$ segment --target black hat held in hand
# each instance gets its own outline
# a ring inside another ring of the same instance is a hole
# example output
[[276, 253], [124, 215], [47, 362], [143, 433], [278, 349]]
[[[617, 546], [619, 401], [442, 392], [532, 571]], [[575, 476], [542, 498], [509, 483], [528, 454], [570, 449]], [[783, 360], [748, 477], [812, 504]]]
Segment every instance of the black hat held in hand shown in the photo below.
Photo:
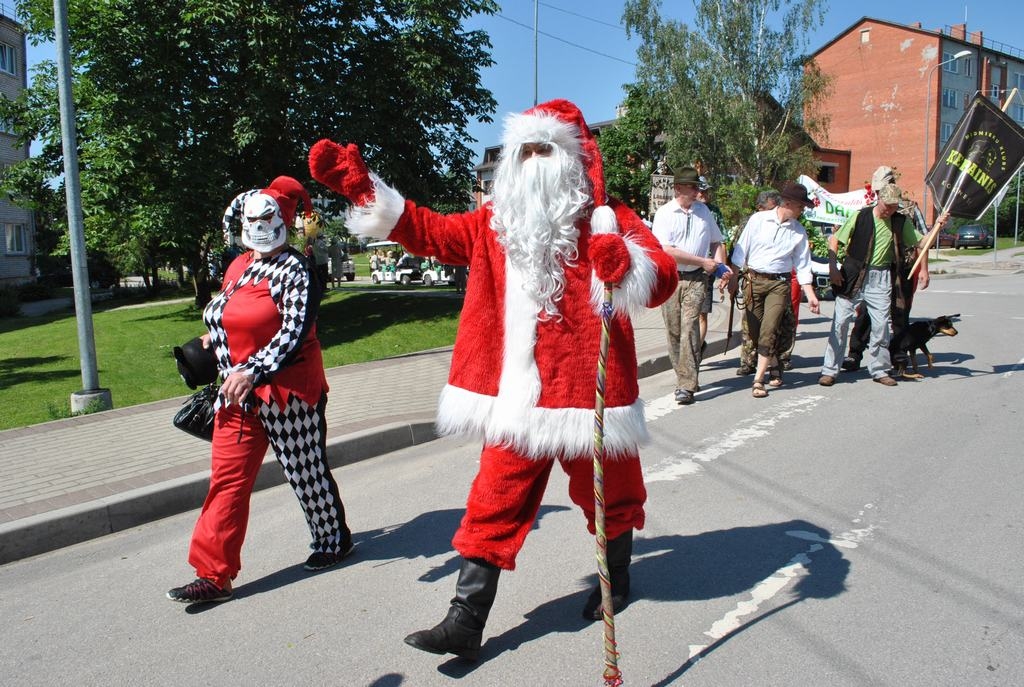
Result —
[[196, 337], [181, 346], [174, 347], [173, 352], [179, 374], [190, 389], [194, 389], [212, 383], [217, 379], [218, 371], [216, 356], [212, 348], [204, 348], [200, 337]]

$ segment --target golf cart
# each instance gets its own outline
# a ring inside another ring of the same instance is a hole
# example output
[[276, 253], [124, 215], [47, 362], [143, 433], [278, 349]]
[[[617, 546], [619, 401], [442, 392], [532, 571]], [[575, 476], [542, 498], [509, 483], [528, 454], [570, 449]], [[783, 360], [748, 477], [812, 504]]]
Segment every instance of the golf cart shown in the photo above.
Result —
[[413, 281], [422, 281], [422, 273], [419, 259], [406, 252], [400, 244], [388, 241], [380, 241], [367, 244], [367, 249], [373, 252], [380, 250], [386, 254], [401, 254], [401, 258], [391, 264], [382, 261], [373, 268], [373, 261], [371, 257], [371, 280], [373, 284], [390, 283], [400, 283], [404, 285], [410, 285]]
[[428, 287], [437, 284], [448, 284], [454, 282], [454, 272], [451, 266], [443, 265], [432, 258], [422, 258], [408, 253], [400, 244], [386, 241], [380, 241], [367, 244], [367, 249], [371, 251], [381, 250], [386, 253], [401, 254], [400, 258], [391, 265], [385, 264], [378, 264], [377, 269], [371, 269], [371, 280], [374, 284], [387, 283], [399, 283], [405, 286], [415, 283], [421, 283]]
[[449, 284], [454, 282], [454, 270], [451, 266], [442, 264], [433, 259], [428, 259], [423, 263], [422, 281], [425, 286], [430, 286], [434, 284]]

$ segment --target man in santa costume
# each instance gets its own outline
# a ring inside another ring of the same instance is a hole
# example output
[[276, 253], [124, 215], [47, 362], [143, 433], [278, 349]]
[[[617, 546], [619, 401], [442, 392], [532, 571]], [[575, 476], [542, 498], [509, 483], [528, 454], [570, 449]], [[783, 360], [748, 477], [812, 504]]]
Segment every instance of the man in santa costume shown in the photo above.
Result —
[[[435, 256], [442, 263], [469, 267], [468, 283], [448, 381], [439, 401], [437, 427], [440, 434], [473, 434], [482, 438], [484, 446], [464, 517], [452, 543], [463, 558], [454, 596], [446, 618], [434, 628], [413, 633], [404, 641], [420, 650], [476, 659], [501, 570], [511, 570], [536, 516], [549, 475], [556, 459], [568, 476], [570, 498], [584, 511], [590, 533], [594, 532], [593, 464], [595, 383], [600, 341], [603, 283], [616, 283], [605, 396], [604, 434], [607, 549], [614, 605], [619, 610], [627, 603], [633, 528], [643, 528], [645, 493], [637, 447], [647, 438], [642, 403], [638, 398], [637, 365], [629, 310], [657, 306], [675, 292], [677, 267], [636, 214], [621, 203], [606, 197], [600, 151], [577, 106], [557, 99], [508, 118], [491, 203], [473, 212], [446, 216], [414, 205], [367, 170], [354, 143], [344, 147], [323, 139], [310, 150], [311, 176], [354, 202], [345, 223], [353, 233], [396, 241], [414, 254]], [[600, 619], [600, 589], [596, 588], [583, 609], [584, 617]]]

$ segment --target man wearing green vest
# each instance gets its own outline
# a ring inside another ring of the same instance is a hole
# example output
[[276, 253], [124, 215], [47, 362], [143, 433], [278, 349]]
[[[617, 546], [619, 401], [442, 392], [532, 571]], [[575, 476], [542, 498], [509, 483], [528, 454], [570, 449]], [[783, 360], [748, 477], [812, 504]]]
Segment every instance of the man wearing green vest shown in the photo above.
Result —
[[[835, 382], [846, 350], [849, 326], [855, 320], [857, 306], [865, 307], [872, 323], [866, 352], [868, 363], [867, 368], [874, 381], [885, 386], [896, 386], [897, 382], [888, 373], [891, 366], [889, 350], [891, 319], [892, 274], [891, 266], [897, 255], [903, 254], [899, 247], [915, 245], [917, 236], [911, 223], [905, 222], [906, 217], [897, 213], [903, 192], [894, 184], [889, 184], [878, 190], [878, 204], [863, 209], [849, 219], [829, 240], [830, 277], [836, 297], [832, 327], [825, 352], [819, 384], [831, 387]], [[841, 245], [846, 251], [841, 268], [837, 264], [837, 255]]]

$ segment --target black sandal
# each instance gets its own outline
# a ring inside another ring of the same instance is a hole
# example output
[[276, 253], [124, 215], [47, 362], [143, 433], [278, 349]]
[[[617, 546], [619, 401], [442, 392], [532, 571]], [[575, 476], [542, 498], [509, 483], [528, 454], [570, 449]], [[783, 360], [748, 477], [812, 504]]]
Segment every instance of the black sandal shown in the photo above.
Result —
[[769, 380], [768, 385], [774, 388], [781, 387], [783, 384], [783, 374], [781, 368], [772, 368], [769, 372]]

